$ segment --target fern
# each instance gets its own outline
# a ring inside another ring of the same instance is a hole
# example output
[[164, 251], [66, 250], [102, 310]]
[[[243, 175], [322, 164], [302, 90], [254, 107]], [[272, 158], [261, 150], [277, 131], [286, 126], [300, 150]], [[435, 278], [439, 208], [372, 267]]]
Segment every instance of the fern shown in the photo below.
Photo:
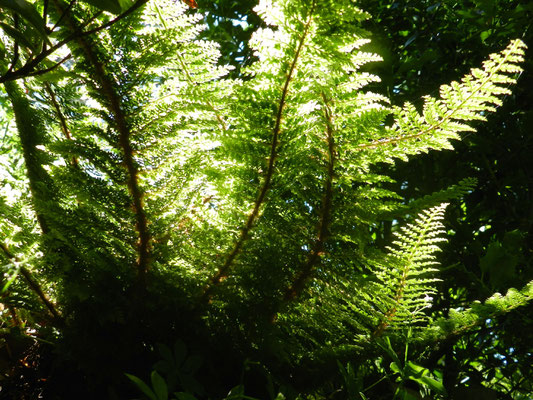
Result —
[[[24, 158], [25, 173], [13, 166], [2, 179], [2, 187], [28, 188], [29, 196], [0, 200], [3, 272], [15, 277], [20, 259], [32, 266], [21, 270], [26, 285], [14, 280], [3, 298], [12, 308], [19, 291], [34, 299], [21, 307], [38, 308], [53, 316], [61, 333], [52, 339], [75, 345], [72, 353], [93, 374], [98, 376], [103, 361], [89, 353], [78, 337], [104, 337], [99, 328], [121, 339], [109, 346], [123, 349], [121, 362], [147, 349], [146, 343], [179, 335], [187, 336], [201, 348], [224, 337], [232, 350], [220, 349], [221, 357], [238, 351], [290, 370], [309, 361], [309, 370], [320, 363], [316, 355], [373, 352], [380, 336], [400, 337], [407, 328], [416, 329], [421, 341], [441, 340], [470, 329], [483, 318], [524, 304], [531, 298], [528, 288], [450, 316], [450, 320], [432, 320], [431, 308], [438, 278], [436, 254], [442, 238], [445, 203], [465, 195], [475, 184], [471, 179], [407, 204], [387, 186], [393, 181], [379, 165], [433, 150], [450, 149], [454, 140], [499, 106], [522, 62], [525, 45], [517, 40], [461, 80], [441, 87], [441, 99], [425, 97], [421, 112], [413, 104], [392, 108], [389, 99], [368, 89], [380, 78], [364, 70], [382, 58], [365, 50], [368, 41], [358, 22], [370, 17], [347, 0], [261, 1], [256, 10], [266, 24], [251, 41], [259, 61], [245, 69], [243, 79], [228, 79], [230, 68], [217, 65], [220, 54], [216, 44], [196, 39], [201, 31], [201, 16], [187, 14], [185, 5], [168, 0], [149, 3], [134, 13], [91, 35], [77, 34], [83, 25], [92, 30], [109, 17], [91, 14], [91, 5], [53, 0], [53, 18], [63, 18], [52, 40], [67, 40], [73, 61], [62, 65], [57, 82], [28, 79], [28, 95], [12, 80], [4, 84], [18, 128], [9, 132], [16, 153], [9, 165]], [[384, 220], [395, 225], [391, 247], [380, 248], [373, 234]], [[3, 71], [11, 67], [0, 61]], [[400, 228], [395, 223], [411, 221]]]
[[430, 324], [424, 332], [424, 341], [440, 341], [450, 339], [482, 326], [490, 319], [496, 318], [517, 308], [527, 305], [533, 298], [533, 282], [529, 282], [520, 290], [512, 288], [504, 295], [496, 293], [482, 303], [476, 300], [469, 308], [462, 310], [451, 309], [448, 318], [438, 318], [434, 323]]
[[413, 224], [408, 224], [395, 234], [394, 247], [389, 249], [389, 256], [383, 262], [376, 265], [375, 270], [378, 286], [376, 293], [381, 293], [376, 297], [383, 302], [375, 302], [373, 307], [381, 311], [382, 317], [372, 336], [381, 336], [387, 327], [410, 326], [423, 322], [427, 322], [427, 314], [423, 312], [431, 306], [431, 296], [436, 293], [434, 286], [435, 281], [436, 263], [435, 252], [439, 250], [438, 243], [443, 241], [444, 227], [440, 221], [442, 220], [446, 204], [428, 210], [418, 216]]
[[384, 131], [382, 137], [359, 146], [359, 149], [376, 148], [381, 161], [390, 161], [394, 158], [400, 158], [406, 160], [408, 155], [426, 152], [430, 149], [451, 149], [450, 139], [460, 139], [459, 133], [475, 131], [467, 122], [477, 120], [484, 121], [486, 113], [496, 111], [495, 106], [501, 105], [501, 100], [499, 96], [511, 94], [507, 87], [517, 81], [507, 74], [519, 73], [521, 69], [518, 65], [523, 59], [525, 44], [518, 39], [513, 41], [500, 53], [492, 54], [483, 64], [483, 69], [475, 68], [459, 82], [453, 82], [449, 85], [443, 85], [440, 89], [440, 100], [425, 95], [422, 115], [417, 111], [414, 105], [406, 103], [403, 108], [396, 107], [392, 110], [395, 118], [394, 125]]

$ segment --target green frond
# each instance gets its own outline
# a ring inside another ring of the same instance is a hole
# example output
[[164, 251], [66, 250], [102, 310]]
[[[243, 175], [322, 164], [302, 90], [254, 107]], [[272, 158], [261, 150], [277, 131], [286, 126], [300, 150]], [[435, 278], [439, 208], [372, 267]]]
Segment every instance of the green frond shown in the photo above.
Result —
[[526, 47], [523, 42], [517, 39], [513, 41], [500, 53], [491, 54], [483, 64], [483, 69], [475, 68], [459, 82], [453, 82], [449, 85], [443, 85], [440, 89], [440, 100], [425, 95], [422, 115], [413, 104], [407, 103], [401, 108], [397, 107], [393, 109], [395, 120], [393, 126], [384, 130], [379, 139], [375, 139], [368, 143], [362, 143], [357, 147], [361, 150], [370, 149], [379, 149], [379, 161], [390, 161], [394, 158], [405, 159], [406, 155], [415, 154], [433, 149], [439, 150], [452, 148], [450, 140], [459, 140], [461, 132], [476, 131], [473, 127], [466, 123], [477, 120], [485, 120], [486, 113], [495, 111], [495, 106], [501, 105], [501, 96], [510, 94], [509, 85], [517, 82], [513, 76], [521, 71], [519, 65], [523, 60], [524, 51]]
[[533, 281], [531, 281], [520, 290], [510, 288], [503, 297], [500, 293], [496, 293], [482, 303], [478, 301], [474, 302], [471, 306], [466, 309], [452, 309], [447, 319], [442, 317], [438, 319], [423, 331], [420, 339], [426, 341], [440, 341], [448, 339], [454, 336], [458, 336], [464, 333], [477, 328], [485, 324], [489, 320], [505, 314], [517, 308], [529, 304], [533, 299]]
[[[398, 336], [408, 327], [423, 333], [424, 340], [443, 340], [531, 300], [531, 285], [464, 310], [452, 311], [449, 318], [432, 323], [431, 307], [438, 280], [437, 253], [442, 240], [445, 203], [471, 192], [476, 182], [471, 178], [406, 204], [382, 165], [432, 150], [451, 149], [451, 143], [502, 104], [522, 60], [525, 46], [518, 39], [459, 81], [441, 87], [439, 100], [425, 95], [421, 109], [410, 103], [394, 108], [388, 98], [371, 90], [381, 79], [368, 71], [382, 57], [367, 50], [368, 36], [359, 23], [370, 16], [352, 5], [354, 0], [262, 0], [255, 10], [265, 21], [250, 43], [258, 60], [243, 69], [243, 79], [230, 79], [230, 68], [219, 64], [220, 52], [217, 44], [199, 39], [203, 15], [188, 12], [180, 0], [149, 2], [132, 15], [91, 35], [76, 35], [68, 45], [73, 59], [62, 67], [62, 77], [48, 83], [28, 77], [27, 82], [35, 91], [27, 94], [15, 80], [4, 83], [11, 110], [1, 115], [3, 121], [14, 120], [17, 126], [8, 126], [5, 150], [0, 148], [0, 265], [10, 284], [4, 296], [13, 302], [18, 295], [31, 299], [28, 309], [49, 307], [34, 285], [44, 279], [77, 331], [90, 311], [97, 325], [119, 325], [147, 303], [143, 318], [161, 306], [160, 319], [171, 335], [191, 329], [210, 340], [221, 334], [229, 336], [240, 350], [253, 349], [291, 365], [305, 358], [370, 350], [382, 335]], [[89, 13], [87, 4], [74, 3], [53, 35], [66, 38], [79, 31], [83, 21], [104, 22], [110, 16]], [[20, 275], [22, 264], [40, 276], [34, 280]], [[97, 302], [115, 301], [118, 311]], [[137, 291], [143, 295], [130, 302], [129, 295]]]
[[381, 311], [380, 321], [373, 333], [374, 337], [382, 335], [387, 328], [398, 328], [417, 324], [428, 319], [425, 311], [431, 306], [431, 296], [435, 294], [436, 290], [433, 284], [439, 279], [433, 277], [437, 271], [435, 253], [439, 250], [438, 243], [445, 241], [441, 235], [445, 233], [441, 222], [447, 204], [443, 204], [421, 212], [412, 224], [408, 224], [395, 234], [395, 238], [387, 256], [384, 261], [376, 264], [375, 271], [379, 289], [376, 287], [376, 296], [375, 307]]

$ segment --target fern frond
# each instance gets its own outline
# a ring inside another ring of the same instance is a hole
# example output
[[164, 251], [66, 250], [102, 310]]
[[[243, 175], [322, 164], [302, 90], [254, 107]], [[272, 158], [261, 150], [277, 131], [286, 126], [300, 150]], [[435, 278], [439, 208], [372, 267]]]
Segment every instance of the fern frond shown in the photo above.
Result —
[[381, 161], [391, 162], [395, 158], [405, 159], [409, 155], [426, 152], [430, 149], [452, 149], [451, 139], [460, 139], [459, 133], [476, 130], [466, 122], [478, 120], [485, 120], [486, 113], [495, 111], [495, 106], [501, 105], [501, 96], [511, 94], [507, 86], [516, 82], [514, 75], [522, 71], [518, 64], [523, 61], [525, 45], [521, 40], [517, 39], [511, 42], [506, 49], [499, 53], [491, 54], [483, 64], [483, 69], [475, 68], [459, 82], [453, 82], [449, 85], [443, 85], [440, 89], [440, 100], [425, 95], [423, 110], [421, 115], [413, 104], [407, 103], [401, 108], [397, 107], [393, 109], [395, 120], [393, 126], [384, 130], [381, 137], [368, 143], [363, 143], [358, 146], [358, 150], [373, 149], [381, 149], [377, 152]]
[[433, 285], [438, 280], [433, 276], [436, 271], [435, 253], [439, 250], [438, 243], [446, 240], [439, 236], [444, 233], [441, 221], [447, 204], [445, 203], [421, 213], [413, 223], [401, 228], [401, 230], [395, 234], [395, 238], [384, 263], [376, 263], [375, 271], [379, 286], [375, 303], [376, 308], [382, 312], [381, 320], [373, 333], [374, 338], [380, 336], [389, 327], [397, 328], [402, 326], [416, 324], [427, 319], [426, 315], [423, 311], [431, 306], [431, 297], [436, 291]]
[[489, 319], [497, 317], [512, 311], [519, 307], [526, 305], [533, 300], [533, 280], [519, 290], [511, 287], [503, 297], [500, 293], [495, 293], [483, 303], [476, 301], [469, 308], [461, 310], [451, 309], [448, 318], [439, 318], [422, 332], [420, 339], [427, 341], [442, 341], [465, 333], [482, 325]]

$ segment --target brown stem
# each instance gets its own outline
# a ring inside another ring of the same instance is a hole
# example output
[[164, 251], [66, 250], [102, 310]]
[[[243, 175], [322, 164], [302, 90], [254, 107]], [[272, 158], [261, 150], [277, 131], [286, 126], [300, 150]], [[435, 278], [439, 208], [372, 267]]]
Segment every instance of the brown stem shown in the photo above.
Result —
[[[307, 283], [312, 277], [317, 267], [320, 263], [320, 259], [324, 252], [324, 248], [325, 242], [329, 236], [329, 227], [331, 218], [332, 206], [334, 170], [336, 158], [334, 135], [334, 131], [331, 112], [328, 106], [328, 101], [325, 95], [321, 94], [324, 104], [324, 110], [326, 125], [326, 139], [328, 147], [327, 158], [327, 176], [324, 185], [324, 191], [318, 229], [318, 235], [312, 246], [311, 250], [304, 265], [294, 276], [291, 284], [285, 291], [283, 298], [284, 303], [290, 302], [299, 296], [305, 287]], [[272, 322], [276, 320], [277, 310], [271, 317]]]
[[26, 74], [27, 77], [31, 77], [43, 75], [56, 69], [60, 66], [66, 61], [70, 59], [73, 55], [69, 54], [59, 61], [52, 66], [48, 68], [33, 71]]
[[26, 281], [28, 285], [38, 296], [56, 320], [60, 320], [62, 319], [60, 314], [57, 310], [54, 305], [49, 299], [45, 292], [42, 289], [38, 283], [33, 277], [30, 271], [25, 267], [21, 265], [20, 270], [22, 275]]
[[[133, 156], [133, 148], [130, 140], [131, 130], [125, 113], [122, 107], [121, 98], [115, 89], [118, 85], [112, 75], [107, 72], [103, 62], [98, 57], [95, 51], [96, 45], [90, 38], [83, 36], [77, 36], [76, 41], [83, 51], [87, 60], [94, 70], [93, 76], [106, 100], [106, 105], [113, 117], [115, 128], [119, 135], [118, 144], [122, 151], [124, 159], [124, 163], [128, 176], [127, 185], [132, 201], [131, 206], [135, 215], [138, 238], [137, 249], [138, 254], [137, 263], [138, 276], [141, 282], [145, 281], [147, 272], [149, 268], [150, 244], [150, 235], [148, 231], [148, 222], [143, 203], [143, 194], [139, 184], [138, 169]], [[66, 17], [71, 29], [75, 32], [79, 30], [76, 20], [70, 15]], [[127, 12], [131, 13], [146, 2], [142, 0], [135, 3]], [[53, 0], [56, 6], [61, 12], [62, 8], [59, 0]], [[125, 13], [113, 21], [123, 18]]]
[[[62, 111], [58, 101], [52, 88], [48, 82], [45, 82], [44, 85], [46, 91], [50, 97], [51, 102], [56, 112], [62, 132], [67, 140], [72, 140], [72, 136], [70, 131], [68, 127], [66, 119]], [[71, 161], [73, 166], [78, 167], [78, 161], [76, 157], [72, 157]]]
[[384, 317], [372, 334], [372, 337], [375, 338], [380, 337], [390, 324], [391, 321], [395, 316], [398, 309], [398, 305], [402, 299], [405, 287], [407, 276], [408, 269], [406, 268], [403, 273], [401, 281], [394, 299], [394, 306], [389, 309], [385, 314]]
[[[23, 266], [21, 266], [19, 270], [22, 275], [31, 289], [39, 298], [49, 311], [56, 320], [61, 321], [62, 319], [61, 314], [57, 310], [53, 303], [49, 299], [48, 297], [39, 284], [33, 277], [31, 273], [28, 269]], [[0, 243], [0, 247], [8, 259], [16, 262], [20, 262], [16, 256], [9, 251], [8, 247], [4, 243]]]
[[7, 307], [11, 316], [13, 324], [14, 327], [20, 328], [22, 327], [22, 323], [19, 316], [18, 315], [16, 308], [10, 305], [7, 305]]
[[254, 203], [254, 207], [241, 231], [240, 235], [226, 259], [225, 263], [220, 267], [218, 271], [210, 280], [204, 291], [202, 298], [205, 300], [210, 300], [212, 289], [217, 286], [223, 279], [227, 277], [234, 261], [242, 247], [259, 214], [260, 209], [268, 192], [273, 175], [278, 151], [279, 136], [281, 131], [281, 125], [282, 119], [290, 84], [305, 41], [307, 37], [312, 18], [315, 3], [314, 0], [309, 13], [309, 17], [306, 23], [295, 54], [286, 77], [278, 106], [273, 132], [267, 171], [262, 185], [258, 195]]
[[[15, 64], [18, 62], [19, 58], [19, 47], [18, 42], [19, 41], [15, 40], [13, 50], [13, 57], [10, 65], [7, 71], [7, 73], [8, 73], [12, 72], [15, 67]], [[17, 12], [13, 15], [14, 21], [14, 28], [18, 30], [18, 21], [19, 21]]]

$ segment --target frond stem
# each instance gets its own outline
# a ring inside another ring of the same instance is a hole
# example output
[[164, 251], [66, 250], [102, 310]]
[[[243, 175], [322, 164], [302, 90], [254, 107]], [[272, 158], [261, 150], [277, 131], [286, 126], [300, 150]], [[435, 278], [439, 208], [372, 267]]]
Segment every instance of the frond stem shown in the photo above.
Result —
[[[66, 119], [57, 100], [56, 96], [51, 86], [48, 82], [44, 82], [44, 86], [46, 91], [50, 97], [51, 102], [56, 112], [62, 132], [67, 140], [72, 140], [72, 136], [70, 131], [67, 125]], [[73, 166], [78, 166], [78, 160], [76, 157], [72, 157], [71, 162]]]
[[371, 337], [374, 338], [380, 337], [387, 328], [398, 311], [399, 305], [403, 298], [407, 282], [408, 277], [415, 253], [425, 238], [431, 226], [433, 216], [427, 222], [422, 232], [418, 235], [417, 240], [413, 247], [412, 246], [409, 256], [401, 262], [405, 264], [393, 301], [393, 305], [385, 314], [382, 320], [372, 334]]
[[[76, 38], [78, 44], [84, 52], [87, 59], [94, 69], [93, 78], [98, 82], [107, 101], [107, 106], [114, 118], [114, 125], [119, 135], [118, 144], [122, 151], [124, 159], [124, 163], [128, 176], [127, 185], [132, 201], [132, 208], [135, 215], [136, 224], [136, 228], [138, 236], [137, 249], [138, 254], [137, 263], [137, 270], [139, 279], [144, 286], [147, 272], [149, 268], [150, 248], [150, 235], [148, 229], [148, 221], [143, 204], [143, 194], [139, 184], [138, 168], [134, 160], [133, 153], [133, 148], [130, 140], [131, 130], [121, 103], [121, 98], [115, 89], [117, 84], [114, 79], [106, 70], [104, 65], [95, 52], [93, 48], [94, 44], [90, 42], [88, 38], [81, 36]], [[78, 31], [75, 19], [69, 16], [68, 20], [71, 30]], [[54, 0], [56, 5], [61, 11], [61, 6], [58, 0]], [[144, 1], [139, 1], [134, 4], [144, 3]]]
[[[30, 271], [25, 267], [21, 265], [20, 271], [26, 282], [32, 291], [38, 296], [41, 301], [52, 315], [57, 321], [61, 321], [62, 317], [61, 315], [39, 284], [33, 277]], [[13, 254], [11, 252], [5, 244], [0, 242], [0, 248], [6, 256], [9, 259], [16, 262], [20, 262], [17, 257]]]
[[306, 23], [295, 54], [286, 77], [278, 106], [271, 144], [266, 175], [258, 195], [254, 203], [254, 207], [241, 231], [240, 235], [226, 259], [225, 263], [220, 267], [218, 271], [210, 280], [204, 291], [202, 298], [208, 300], [214, 287], [218, 285], [223, 279], [227, 277], [234, 261], [248, 237], [248, 235], [259, 215], [259, 212], [270, 186], [274, 171], [278, 148], [279, 138], [283, 113], [290, 85], [306, 39], [308, 34], [316, 1], [313, 1], [309, 13], [309, 17]]
[[329, 230], [332, 208], [333, 189], [334, 169], [336, 160], [335, 155], [335, 148], [334, 133], [331, 110], [329, 109], [327, 97], [322, 93], [322, 98], [324, 102], [324, 111], [326, 123], [326, 138], [328, 146], [328, 154], [327, 177], [325, 183], [320, 222], [319, 223], [318, 236], [314, 243], [310, 253], [304, 266], [296, 275], [293, 279], [290, 287], [286, 289], [283, 299], [286, 302], [292, 301], [299, 296], [316, 269], [316, 266], [320, 263], [320, 259], [324, 252], [324, 245], [329, 235]]

